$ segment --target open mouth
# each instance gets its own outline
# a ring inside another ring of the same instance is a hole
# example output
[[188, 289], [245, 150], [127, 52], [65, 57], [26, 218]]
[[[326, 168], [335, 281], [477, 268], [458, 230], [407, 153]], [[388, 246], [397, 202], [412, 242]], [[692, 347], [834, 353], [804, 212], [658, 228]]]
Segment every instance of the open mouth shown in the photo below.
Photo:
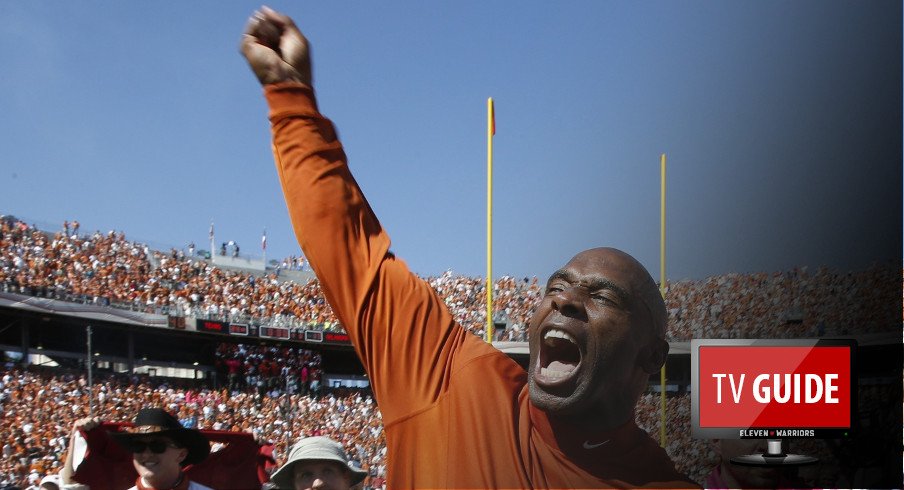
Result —
[[538, 360], [535, 373], [536, 380], [542, 384], [549, 386], [561, 384], [573, 378], [577, 372], [581, 361], [581, 352], [575, 338], [566, 331], [556, 328], [549, 328], [544, 333], [540, 345]]

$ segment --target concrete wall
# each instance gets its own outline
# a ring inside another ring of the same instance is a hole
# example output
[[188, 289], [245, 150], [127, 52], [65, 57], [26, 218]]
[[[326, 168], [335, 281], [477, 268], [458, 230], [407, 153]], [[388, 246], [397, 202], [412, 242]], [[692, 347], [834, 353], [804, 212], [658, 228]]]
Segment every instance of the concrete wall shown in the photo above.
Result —
[[214, 254], [211, 258], [211, 262], [216, 266], [220, 267], [246, 269], [262, 272], [265, 272], [265, 264], [263, 260], [259, 259], [253, 259], [242, 257], [235, 258], [229, 255], [225, 256]]

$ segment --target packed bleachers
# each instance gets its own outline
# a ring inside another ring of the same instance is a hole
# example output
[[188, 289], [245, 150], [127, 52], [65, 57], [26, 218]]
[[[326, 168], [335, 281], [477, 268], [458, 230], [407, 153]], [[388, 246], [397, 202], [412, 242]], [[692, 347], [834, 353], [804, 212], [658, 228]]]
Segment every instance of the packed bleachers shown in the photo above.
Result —
[[215, 353], [215, 367], [220, 379], [226, 380], [229, 391], [238, 391], [255, 392], [260, 395], [278, 396], [284, 393], [288, 395], [318, 393], [323, 374], [322, 357], [318, 351], [288, 347], [220, 343]]
[[[143, 376], [103, 375], [94, 385], [94, 414], [107, 421], [129, 421], [141, 406], [162, 406], [175, 413], [186, 427], [252, 432], [257, 440], [275, 443], [278, 464], [284, 460], [288, 443], [302, 436], [325, 435], [342, 442], [351, 458], [371, 474], [364, 487], [379, 487], [385, 477], [386, 453], [382, 419], [376, 404], [368, 393], [343, 389], [326, 393], [260, 396], [253, 389], [231, 393], [226, 390], [214, 390], [186, 381], [159, 382]], [[89, 392], [85, 376], [75, 372], [64, 372], [58, 369], [19, 369], [8, 365], [0, 370], [0, 473], [0, 489], [6, 483], [18, 484], [22, 488], [50, 472], [58, 472], [64, 460], [70, 430], [74, 421], [88, 415]], [[684, 395], [667, 398], [666, 421], [667, 451], [681, 471], [700, 483], [719, 462], [711, 440], [695, 440], [690, 435], [690, 396]], [[845, 481], [846, 465], [863, 464], [856, 460], [844, 461], [822, 441], [801, 441], [791, 448], [833, 463], [825, 466], [837, 468], [838, 474], [802, 474], [810, 485], [819, 487]], [[871, 419], [871, 425], [861, 430], [883, 431], [895, 424], [893, 414], [883, 409], [895, 388], [890, 386], [870, 386], [860, 390], [860, 412]], [[636, 409], [637, 424], [658, 440], [660, 404], [659, 395], [647, 394], [641, 397]], [[893, 448], [874, 446], [876, 454], [893, 453]]]
[[[127, 241], [121, 232], [80, 234], [69, 228], [55, 233], [47, 233], [9, 217], [0, 219], [0, 290], [19, 292], [167, 314], [283, 326], [342, 331], [316, 280], [304, 285], [279, 279], [279, 270], [263, 275], [220, 269], [205, 261], [187, 257], [174, 250], [168, 253], [150, 251], [146, 245]], [[669, 319], [668, 340], [679, 341], [695, 338], [746, 338], [838, 335], [855, 330], [859, 332], [889, 331], [899, 328], [897, 269], [877, 266], [864, 271], [841, 273], [822, 268], [812, 272], [804, 267], [785, 272], [741, 274], [732, 273], [696, 280], [667, 282], [666, 297]], [[519, 279], [505, 276], [494, 282], [494, 320], [509, 327], [496, 333], [497, 340], [524, 341], [527, 337], [527, 326], [531, 313], [542, 297], [543, 289], [536, 277]], [[443, 299], [458, 322], [472, 332], [482, 337], [486, 322], [486, 303], [484, 279], [447, 273], [425, 279]], [[298, 265], [299, 259], [291, 257], [285, 261]]]
[[[302, 285], [279, 278], [279, 270], [296, 270], [305, 266], [301, 258], [289, 257], [272, 273], [256, 274], [226, 270], [174, 250], [164, 253], [127, 240], [122, 232], [82, 234], [74, 222], [51, 234], [9, 217], [0, 217], [0, 290], [171, 315], [342, 331], [316, 280]], [[277, 444], [277, 455], [285, 455], [286, 441], [303, 435], [324, 434], [341, 440], [378, 483], [385, 473], [385, 446], [379, 413], [370, 397], [359, 393], [323, 394], [318, 386], [323, 369], [317, 352], [298, 348], [221, 344], [216, 353], [216, 368], [228, 385], [222, 392], [190, 385], [153, 383], [151, 378], [112, 376], [96, 385], [97, 413], [109, 420], [128, 420], [140, 405], [163, 405], [178, 413], [185, 424], [205, 428], [250, 431]], [[726, 274], [703, 279], [668, 282], [665, 297], [669, 316], [668, 339], [827, 336], [856, 332], [892, 331], [898, 329], [898, 271], [893, 267], [876, 266], [863, 271], [843, 273], [822, 268], [813, 271], [803, 268], [778, 273]], [[72, 421], [87, 414], [88, 395], [83, 375], [54, 372], [27, 372], [6, 368], [0, 381], [0, 446], [0, 489], [5, 479], [22, 485], [59, 467]], [[544, 290], [536, 277], [518, 279], [506, 276], [494, 281], [494, 321], [508, 325], [496, 335], [497, 340], [526, 341], [528, 321]], [[689, 438], [689, 398], [682, 396], [668, 399], [667, 424], [668, 450], [681, 469], [700, 482], [718, 461], [709, 443]], [[486, 303], [484, 279], [447, 273], [426, 278], [460, 324], [477, 335], [484, 335]], [[644, 395], [637, 408], [638, 423], [658, 437], [658, 396]], [[871, 401], [883, 399], [882, 388], [864, 390]]]
[[[367, 393], [342, 389], [316, 395], [297, 395], [260, 396], [256, 393], [217, 391], [187, 382], [172, 381], [162, 384], [142, 376], [104, 375], [97, 378], [94, 385], [94, 415], [106, 421], [130, 421], [140, 407], [161, 406], [176, 414], [186, 427], [252, 432], [259, 441], [273, 442], [279, 464], [285, 459], [287, 444], [303, 436], [325, 435], [342, 442], [351, 458], [372, 475], [368, 482], [385, 478], [385, 445], [381, 417], [372, 398]], [[0, 460], [0, 488], [12, 483], [25, 488], [47, 474], [59, 472], [65, 457], [71, 427], [76, 420], [89, 415], [89, 391], [85, 376], [74, 372], [63, 373], [58, 370], [23, 370], [7, 366], [0, 373]]]
[[728, 274], [711, 277], [701, 281], [680, 281], [669, 283], [666, 292], [670, 340], [686, 340], [694, 338], [778, 338], [841, 335], [851, 332], [885, 332], [900, 329], [900, 306], [896, 297], [902, 292], [895, 267], [874, 266], [864, 271], [841, 273], [822, 268], [812, 272], [804, 267], [785, 272], [745, 274]]
[[297, 271], [310, 270], [308, 263], [304, 256], [298, 256], [292, 255], [281, 260], [274, 260], [270, 262], [275, 264], [276, 269], [291, 271]]
[[[252, 432], [258, 440], [275, 443], [278, 462], [286, 455], [286, 443], [304, 435], [326, 435], [342, 442], [350, 456], [372, 475], [369, 481], [380, 482], [385, 476], [385, 443], [379, 410], [369, 395], [351, 391], [322, 394], [259, 396], [252, 385], [232, 393], [193, 386], [188, 382], [155, 383], [149, 378], [142, 376], [104, 375], [95, 383], [94, 413], [108, 421], [128, 421], [141, 406], [162, 406], [176, 414], [186, 427]], [[2, 455], [0, 459], [0, 483], [13, 482], [22, 486], [51, 472], [58, 472], [64, 460], [70, 429], [75, 420], [88, 415], [89, 393], [85, 376], [77, 373], [61, 373], [54, 370], [24, 370], [7, 368], [0, 378], [0, 410], [4, 415], [0, 424]], [[711, 468], [713, 455], [706, 449], [706, 441], [690, 441], [688, 431], [689, 398], [682, 397], [669, 400], [669, 451], [687, 468]], [[638, 423], [653, 434], [658, 433], [658, 398], [647, 394], [637, 406]]]

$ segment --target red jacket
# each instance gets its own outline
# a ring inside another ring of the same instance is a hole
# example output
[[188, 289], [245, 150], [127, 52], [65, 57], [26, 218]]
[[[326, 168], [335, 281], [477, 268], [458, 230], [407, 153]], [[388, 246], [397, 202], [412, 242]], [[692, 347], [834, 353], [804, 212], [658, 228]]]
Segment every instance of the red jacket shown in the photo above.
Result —
[[[185, 467], [185, 472], [190, 480], [220, 490], [259, 490], [264, 482], [270, 481], [267, 470], [275, 466], [271, 445], [259, 446], [250, 433], [206, 430], [200, 431], [213, 443], [224, 443], [226, 447], [210, 454], [203, 462]], [[133, 486], [138, 476], [132, 462], [132, 454], [125, 450], [108, 435], [108, 431], [117, 431], [132, 424], [124, 423], [103, 423], [97, 428], [81, 433], [88, 445], [88, 450], [83, 460], [77, 467], [73, 476], [74, 481], [87, 485], [93, 490], [124, 490]]]

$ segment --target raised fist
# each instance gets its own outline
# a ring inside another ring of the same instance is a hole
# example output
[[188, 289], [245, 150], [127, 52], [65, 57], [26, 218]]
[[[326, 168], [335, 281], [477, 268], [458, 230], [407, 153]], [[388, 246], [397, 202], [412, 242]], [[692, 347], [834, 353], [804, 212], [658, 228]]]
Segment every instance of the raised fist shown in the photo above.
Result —
[[288, 81], [297, 81], [310, 86], [312, 82], [310, 52], [307, 40], [289, 17], [278, 13], [267, 7], [263, 7], [259, 10], [254, 12], [248, 21], [239, 48], [262, 85]]

